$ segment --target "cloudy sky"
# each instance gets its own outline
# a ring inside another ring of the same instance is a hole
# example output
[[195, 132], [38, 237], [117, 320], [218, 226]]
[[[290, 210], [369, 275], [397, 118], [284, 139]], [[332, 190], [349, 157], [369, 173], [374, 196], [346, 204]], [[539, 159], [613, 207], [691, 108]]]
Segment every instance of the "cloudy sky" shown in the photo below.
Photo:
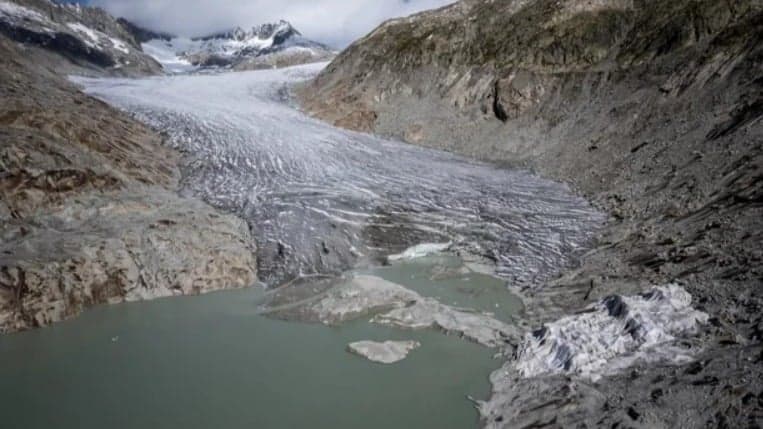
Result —
[[260, 23], [283, 19], [288, 20], [307, 37], [341, 48], [353, 40], [366, 34], [385, 19], [406, 15], [423, 10], [439, 7], [453, 2], [453, 0], [81, 0], [80, 2], [102, 7], [114, 15], [124, 17], [152, 29], [190, 36], [202, 35], [236, 26], [247, 28]]

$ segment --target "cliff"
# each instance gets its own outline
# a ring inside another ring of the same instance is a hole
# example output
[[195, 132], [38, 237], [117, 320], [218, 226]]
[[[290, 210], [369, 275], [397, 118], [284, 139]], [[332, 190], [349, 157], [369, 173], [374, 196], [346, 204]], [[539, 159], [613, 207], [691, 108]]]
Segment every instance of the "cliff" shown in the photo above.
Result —
[[75, 316], [89, 306], [250, 286], [256, 281], [255, 247], [245, 222], [219, 212], [200, 201], [178, 196], [180, 154], [164, 147], [161, 136], [104, 103], [84, 95], [63, 77], [41, 66], [24, 48], [0, 36], [0, 333], [39, 327]]
[[157, 61], [143, 52], [140, 44], [124, 21], [117, 20], [100, 8], [86, 7], [75, 4], [61, 4], [46, 0], [21, 0], [7, 1], [0, 1], [0, 34], [18, 43], [23, 47], [25, 57], [34, 59], [37, 66], [55, 70], [59, 74], [130, 76], [142, 76], [162, 73], [162, 67]]

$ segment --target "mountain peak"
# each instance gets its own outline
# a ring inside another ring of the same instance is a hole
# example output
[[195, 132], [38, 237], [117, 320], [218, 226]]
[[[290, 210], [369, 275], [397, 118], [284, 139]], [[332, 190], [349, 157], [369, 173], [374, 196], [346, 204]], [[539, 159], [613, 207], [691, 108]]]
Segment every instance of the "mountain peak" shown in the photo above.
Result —
[[276, 23], [268, 23], [252, 27], [252, 34], [261, 39], [267, 39], [279, 37], [288, 38], [292, 36], [299, 36], [302, 34], [294, 28], [288, 21], [282, 20]]
[[292, 37], [297, 36], [301, 36], [301, 33], [297, 30], [287, 21], [280, 20], [278, 22], [268, 23], [253, 26], [249, 31], [244, 30], [242, 27], [238, 26], [233, 29], [193, 38], [193, 40], [207, 41], [225, 39], [241, 42], [252, 40], [268, 41], [272, 39], [274, 45], [280, 44]]
[[[264, 58], [270, 55], [277, 55], [271, 62], [281, 64], [322, 60], [332, 58], [335, 53], [331, 48], [314, 41], [308, 40], [286, 20], [252, 26], [248, 31], [238, 26], [228, 30], [190, 39], [176, 38], [165, 40], [149, 41], [146, 48], [171, 67], [184, 63], [189, 65], [203, 67], [266, 67], [270, 65]], [[183, 65], [178, 69], [183, 69], [187, 66]]]

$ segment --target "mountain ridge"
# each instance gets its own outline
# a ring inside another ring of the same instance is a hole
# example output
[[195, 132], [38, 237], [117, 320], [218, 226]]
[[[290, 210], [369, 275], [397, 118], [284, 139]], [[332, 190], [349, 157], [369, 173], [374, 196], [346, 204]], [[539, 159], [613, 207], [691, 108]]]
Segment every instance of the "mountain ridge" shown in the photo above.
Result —
[[184, 37], [145, 29], [124, 19], [127, 27], [131, 28], [135, 38], [140, 39], [144, 49], [165, 65], [171, 71], [188, 71], [197, 68], [230, 68], [236, 70], [246, 70], [279, 67], [330, 60], [337, 52], [325, 45], [306, 38], [286, 20], [256, 25], [247, 30], [239, 27], [194, 37]]
[[2, 0], [0, 4], [0, 33], [11, 39], [32, 49], [41, 64], [54, 68], [62, 68], [78, 74], [139, 76], [157, 74], [161, 72], [160, 65], [152, 58], [145, 54], [132, 36], [121, 24], [102, 9], [70, 4], [60, 4], [45, 0]]

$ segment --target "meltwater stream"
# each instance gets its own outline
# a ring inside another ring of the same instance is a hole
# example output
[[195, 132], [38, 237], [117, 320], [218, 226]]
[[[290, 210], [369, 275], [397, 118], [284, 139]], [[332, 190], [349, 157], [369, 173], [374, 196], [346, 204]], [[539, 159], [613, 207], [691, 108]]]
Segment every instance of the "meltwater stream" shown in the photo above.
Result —
[[288, 85], [308, 78], [320, 70], [321, 64], [271, 71], [161, 77], [140, 80], [112, 79], [79, 79], [87, 92], [133, 113], [143, 121], [168, 134], [170, 143], [188, 155], [184, 191], [202, 198], [213, 205], [238, 214], [248, 222], [259, 247], [260, 279], [272, 287], [303, 274], [336, 273], [422, 242], [449, 243], [497, 262], [499, 275], [517, 285], [532, 284], [567, 264], [576, 250], [586, 242], [603, 219], [583, 199], [573, 196], [567, 187], [523, 172], [501, 169], [453, 155], [338, 129], [305, 116], [288, 103]]

